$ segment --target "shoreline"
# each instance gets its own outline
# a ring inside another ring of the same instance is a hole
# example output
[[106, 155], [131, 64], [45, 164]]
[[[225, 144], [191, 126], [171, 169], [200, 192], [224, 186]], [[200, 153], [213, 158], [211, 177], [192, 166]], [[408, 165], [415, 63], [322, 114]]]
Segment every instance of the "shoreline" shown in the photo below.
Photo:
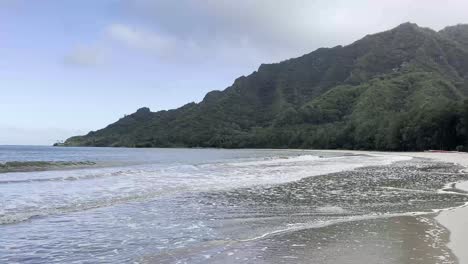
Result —
[[[459, 207], [444, 209], [440, 210], [434, 218], [437, 222], [447, 229], [449, 233], [449, 237], [447, 246], [457, 258], [459, 264], [468, 264], [468, 252], [465, 247], [468, 243], [468, 203]], [[368, 151], [352, 151], [330, 150], [332, 152], [343, 152], [359, 154], [377, 154], [390, 155], [394, 154], [398, 155], [407, 156], [414, 158], [424, 158], [436, 161], [456, 164], [462, 166], [468, 171], [468, 153], [460, 152], [390, 152]], [[456, 188], [466, 192], [468, 192], [468, 181], [454, 183]]]
[[449, 239], [449, 232], [435, 220], [432, 215], [411, 216], [407, 215], [344, 222], [316, 228], [308, 228], [251, 241], [244, 242], [240, 241], [228, 243], [224, 241], [177, 252], [167, 252], [163, 254], [150, 255], [136, 261], [143, 264], [158, 263], [199, 263], [210, 264], [225, 263], [229, 264], [250, 263], [270, 264], [275, 263], [307, 264], [312, 260], [316, 264], [345, 263], [416, 264], [457, 264], [457, 258], [446, 245]]
[[[232, 175], [243, 174], [267, 177], [276, 176], [272, 184], [242, 186], [221, 190], [209, 188], [205, 191], [184, 193], [173, 199], [144, 199], [144, 203], [128, 204], [125, 196], [123, 206], [108, 206], [71, 214], [50, 212], [51, 217], [41, 217], [13, 226], [6, 225], [0, 230], [7, 241], [21, 246], [10, 250], [0, 249], [0, 255], [5, 255], [6, 260], [28, 258], [28, 249], [36, 249], [35, 240], [29, 241], [23, 237], [36, 236], [35, 232], [61, 232], [59, 244], [45, 238], [43, 244], [49, 246], [51, 252], [39, 257], [53, 261], [56, 257], [69, 258], [64, 250], [75, 250], [77, 244], [90, 244], [106, 245], [100, 254], [116, 261], [123, 258], [144, 263], [173, 263], [186, 261], [192, 263], [285, 263], [306, 264], [312, 260], [318, 264], [343, 263], [416, 264], [459, 264], [457, 255], [466, 238], [462, 232], [464, 227], [457, 222], [452, 225], [437, 217], [445, 212], [452, 212], [446, 216], [451, 221], [463, 219], [452, 213], [468, 202], [468, 196], [453, 188], [454, 182], [468, 180], [465, 167], [453, 164], [455, 158], [445, 153], [354, 152], [350, 151], [310, 154], [317, 157], [307, 157], [311, 164], [305, 162], [302, 151], [300, 157], [285, 162], [282, 153], [274, 154], [276, 162], [272, 164], [268, 158], [253, 162], [247, 160], [246, 170], [239, 170], [239, 166], [232, 166]], [[90, 230], [98, 234], [105, 234], [102, 241], [90, 241], [88, 236], [79, 237], [71, 236], [75, 231]], [[128, 244], [111, 244], [118, 254], [106, 250], [110, 240], [123, 234], [130, 235]], [[103, 185], [100, 178], [96, 181], [76, 181], [63, 183], [78, 183], [81, 190], [90, 186]], [[85, 223], [70, 230], [70, 220]], [[281, 175], [287, 175], [289, 182], [276, 184]], [[138, 178], [138, 184], [152, 182], [154, 178]], [[187, 172], [193, 173], [192, 168], [183, 167], [184, 179]], [[198, 166], [193, 176], [205, 174]], [[121, 220], [118, 222], [108, 222], [109, 216]], [[224, 174], [229, 167], [221, 165], [220, 170]], [[399, 215], [406, 212], [413, 214], [419, 211], [421, 215]], [[459, 159], [466, 159], [465, 154], [457, 154]], [[5, 190], [22, 189], [5, 186]], [[326, 173], [331, 168], [340, 172]], [[133, 182], [124, 182], [126, 189]], [[124, 174], [121, 179], [133, 179]], [[243, 183], [251, 178], [243, 176]], [[105, 184], [115, 182], [113, 177]], [[34, 181], [30, 186], [37, 189]], [[350, 164], [354, 165], [349, 169], [344, 169]], [[462, 241], [455, 240], [457, 234]], [[90, 256], [80, 256], [84, 260]], [[209, 173], [214, 167], [208, 167]]]
[[[381, 217], [366, 217], [359, 219], [340, 221], [317, 226], [300, 226], [263, 234], [252, 239], [231, 240], [214, 247], [207, 246], [197, 250], [178, 251], [175, 255], [170, 251], [163, 254], [147, 255], [142, 259], [142, 263], [172, 263], [177, 260], [196, 263], [307, 263], [312, 259], [318, 264], [341, 263], [361, 263], [366, 262], [388, 264], [413, 264], [466, 263], [460, 261], [455, 248], [449, 243], [454, 229], [441, 222], [436, 216], [453, 209], [441, 204], [440, 207], [431, 207], [426, 211], [422, 211], [420, 215], [414, 212], [407, 215], [390, 215], [386, 214]], [[432, 157], [417, 157], [427, 153], [401, 153], [393, 152], [389, 153], [360, 151], [338, 151], [342, 153], [375, 156], [403, 156], [414, 158], [414, 162], [409, 158], [408, 163], [415, 163], [414, 172], [419, 170], [421, 164], [435, 164], [440, 161], [433, 157], [435, 153], [428, 153]], [[442, 170], [426, 174], [427, 178], [437, 181], [439, 173], [444, 174], [453, 174], [463, 170], [462, 166], [451, 167], [452, 160], [440, 160]], [[444, 187], [440, 186], [430, 191], [443, 192], [447, 183], [452, 181], [446, 181]], [[374, 169], [371, 165], [367, 175], [372, 175]], [[451, 190], [446, 190], [448, 194], [456, 194]], [[400, 171], [400, 175], [405, 175], [407, 171]], [[364, 172], [367, 168], [358, 168]], [[464, 242], [455, 244], [463, 246]], [[404, 163], [403, 167], [409, 166]]]
[[[449, 240], [447, 245], [458, 259], [460, 264], [464, 264], [468, 263], [468, 252], [466, 249], [466, 244], [468, 244], [468, 203], [462, 206], [441, 211], [435, 218], [439, 223], [448, 229], [450, 233]], [[468, 153], [462, 153], [451, 152], [447, 153], [415, 153], [410, 155], [421, 157], [425, 157], [440, 161], [451, 162], [462, 166], [468, 169]], [[455, 188], [468, 192], [468, 181], [466, 182], [460, 182], [455, 184]]]

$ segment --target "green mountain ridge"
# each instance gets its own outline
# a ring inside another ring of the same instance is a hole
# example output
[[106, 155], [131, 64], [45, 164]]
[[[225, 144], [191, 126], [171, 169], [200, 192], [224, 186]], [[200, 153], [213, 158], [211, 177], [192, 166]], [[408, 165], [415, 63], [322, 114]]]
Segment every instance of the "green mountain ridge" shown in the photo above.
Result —
[[98, 131], [93, 131], [84, 136], [71, 137], [65, 141], [64, 146], [165, 147], [281, 148], [331, 148], [397, 150], [452, 149], [465, 145], [468, 137], [468, 105], [465, 101], [468, 91], [468, 25], [459, 25], [446, 28], [438, 32], [409, 23], [405, 23], [393, 29], [367, 36], [349, 45], [330, 48], [321, 48], [300, 57], [273, 64], [263, 64], [252, 75], [239, 77], [231, 86], [222, 91], [210, 91], [199, 104], [190, 103], [174, 110], [154, 112], [147, 108], [143, 108]]

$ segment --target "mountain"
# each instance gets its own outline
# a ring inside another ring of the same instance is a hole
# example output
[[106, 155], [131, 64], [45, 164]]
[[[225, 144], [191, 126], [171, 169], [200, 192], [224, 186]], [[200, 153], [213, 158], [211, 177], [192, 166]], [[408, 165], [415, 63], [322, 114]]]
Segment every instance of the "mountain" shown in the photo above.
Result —
[[453, 149], [466, 145], [468, 134], [468, 104], [465, 100], [468, 93], [468, 25], [459, 25], [445, 28], [439, 32], [410, 23], [405, 23], [391, 30], [367, 36], [349, 45], [330, 48], [321, 48], [300, 57], [273, 64], [263, 64], [252, 74], [236, 79], [232, 85], [224, 90], [209, 92], [200, 103], [189, 103], [175, 110], [152, 112], [147, 108], [143, 108], [98, 131], [93, 131], [84, 136], [71, 137], [64, 142], [66, 146], [185, 147], [264, 148], [336, 148], [392, 150]]

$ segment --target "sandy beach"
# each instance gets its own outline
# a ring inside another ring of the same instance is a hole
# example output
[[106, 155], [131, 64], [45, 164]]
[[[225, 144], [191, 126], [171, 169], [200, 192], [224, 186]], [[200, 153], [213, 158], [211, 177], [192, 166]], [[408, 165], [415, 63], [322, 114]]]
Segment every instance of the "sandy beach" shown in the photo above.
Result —
[[[457, 182], [468, 180], [465, 170], [467, 154], [455, 153], [413, 153], [304, 150], [223, 150], [207, 149], [193, 150], [87, 149], [88, 155], [82, 160], [102, 160], [107, 154], [111, 157], [104, 162], [117, 162], [125, 157], [125, 166], [102, 167], [57, 171], [58, 170], [3, 174], [0, 183], [0, 192], [10, 203], [7, 214], [0, 215], [0, 263], [70, 263], [74, 262], [125, 263], [228, 263], [237, 264], [254, 263], [335, 264], [368, 263], [391, 264], [446, 264], [467, 263], [465, 251], [467, 211], [463, 206], [468, 202], [468, 198], [462, 190], [467, 184]], [[64, 157], [82, 155], [81, 150], [65, 149], [31, 148], [39, 157]], [[128, 166], [128, 158], [134, 158], [135, 165]], [[59, 151], [72, 151], [67, 156]], [[219, 161], [220, 154], [225, 156], [225, 160]], [[141, 164], [141, 159], [147, 160], [148, 164]]]
[[[468, 206], [461, 207], [443, 211], [435, 218], [450, 231], [450, 236], [448, 245], [449, 247], [457, 257], [460, 264], [464, 264], [468, 263], [468, 253], [467, 249], [468, 239]], [[425, 152], [423, 153], [405, 153], [414, 157], [419, 157], [428, 158], [440, 161], [451, 162], [461, 165], [468, 168], [468, 153], [454, 153], [456, 152], [438, 153]], [[468, 192], [468, 182], [456, 183], [455, 188], [463, 190]]]
[[[309, 226], [277, 233], [246, 241], [237, 240], [219, 241], [219, 245], [208, 245], [200, 249], [168, 254], [153, 255], [142, 259], [142, 263], [173, 263], [182, 259], [188, 263], [308, 263], [313, 259], [313, 263], [358, 263], [407, 264], [421, 263], [446, 264], [467, 263], [467, 255], [464, 251], [468, 236], [466, 227], [468, 216], [468, 208], [459, 206], [449, 209], [437, 210], [437, 208], [447, 208], [447, 204], [442, 201], [439, 206], [424, 208], [423, 196], [415, 196], [407, 200], [404, 199], [394, 205], [407, 206], [414, 206], [419, 209], [409, 214], [396, 213], [394, 217], [387, 213], [381, 216], [359, 218], [338, 222], [323, 226]], [[412, 186], [413, 179], [410, 175], [416, 173], [425, 174], [414, 183], [422, 181], [431, 182], [458, 172], [468, 165], [468, 154], [460, 153], [393, 152], [335, 151], [330, 152], [377, 156], [394, 155], [406, 156], [415, 158], [402, 163], [397, 162], [385, 168], [394, 175], [402, 178], [402, 187], [385, 187], [381, 191], [404, 191], [396, 196], [400, 198], [406, 195], [426, 192], [417, 185]], [[351, 173], [348, 179], [355, 179], [367, 171], [369, 175], [380, 177], [383, 167], [370, 167], [335, 175], [343, 181], [346, 174]], [[445, 201], [452, 201], [458, 197], [463, 197], [462, 191], [456, 192], [450, 188], [465, 189], [468, 183], [447, 184], [447, 189], [439, 192], [453, 193], [453, 196], [447, 196]], [[319, 179], [315, 178], [296, 183], [308, 189], [310, 184]], [[385, 199], [374, 203], [388, 206]], [[435, 194], [433, 190], [425, 193], [428, 195]], [[371, 199], [382, 199], [381, 195]], [[285, 190], [295, 190], [287, 186]], [[426, 212], [434, 209], [434, 213]], [[350, 190], [360, 187], [353, 186]], [[452, 162], [458, 165], [451, 166]], [[420, 208], [423, 212], [418, 212]]]
[[[458, 263], [463, 264], [468, 264], [468, 252], [465, 247], [468, 243], [468, 206], [464, 206], [445, 210], [442, 210], [435, 218], [441, 225], [448, 229], [449, 233], [448, 246], [452, 251], [458, 260]], [[425, 158], [443, 162], [454, 163], [462, 166], [468, 169], [468, 153], [456, 152], [392, 152], [392, 154], [398, 154], [418, 158]], [[460, 182], [455, 184], [455, 188], [468, 192], [468, 182]], [[351, 153], [362, 154], [384, 154], [388, 152], [359, 151], [351, 151]]]

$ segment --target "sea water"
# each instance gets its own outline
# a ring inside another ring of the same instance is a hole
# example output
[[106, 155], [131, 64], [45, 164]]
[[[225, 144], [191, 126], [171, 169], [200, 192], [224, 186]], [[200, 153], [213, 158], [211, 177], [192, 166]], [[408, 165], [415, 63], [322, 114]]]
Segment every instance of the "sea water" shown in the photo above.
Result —
[[0, 173], [0, 263], [93, 263], [186, 262], [203, 262], [214, 254], [222, 252], [232, 243], [242, 244], [287, 232], [326, 226], [330, 224], [419, 212], [428, 212], [434, 209], [455, 206], [466, 202], [466, 196], [437, 191], [449, 182], [465, 179], [466, 175], [453, 166], [437, 167], [430, 163], [405, 164], [411, 158], [390, 154], [358, 155], [325, 151], [287, 150], [158, 149], [96, 148], [77, 148], [14, 146], [0, 146], [0, 163], [15, 161], [92, 162], [93, 166], [64, 168], [43, 168], [39, 171]]

